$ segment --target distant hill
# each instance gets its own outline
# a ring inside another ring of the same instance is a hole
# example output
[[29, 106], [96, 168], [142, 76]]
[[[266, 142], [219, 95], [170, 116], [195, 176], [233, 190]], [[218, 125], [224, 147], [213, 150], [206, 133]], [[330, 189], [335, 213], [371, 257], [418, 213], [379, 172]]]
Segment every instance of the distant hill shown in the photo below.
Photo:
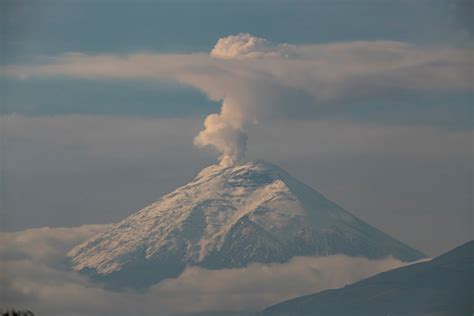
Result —
[[261, 316], [383, 316], [422, 316], [426, 315], [447, 316], [472, 316], [474, 299], [473, 292], [474, 240], [429, 261], [396, 269], [376, 275], [340, 289], [330, 290], [289, 300], [272, 306], [257, 315]]

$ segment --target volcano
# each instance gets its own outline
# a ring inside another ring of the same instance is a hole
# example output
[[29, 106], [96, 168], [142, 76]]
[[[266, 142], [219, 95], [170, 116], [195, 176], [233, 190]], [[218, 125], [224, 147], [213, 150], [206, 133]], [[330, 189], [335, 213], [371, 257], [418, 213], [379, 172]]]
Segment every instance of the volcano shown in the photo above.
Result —
[[189, 183], [164, 196], [160, 199], [72, 249], [68, 255], [73, 269], [114, 287], [144, 288], [170, 277], [176, 277], [188, 266], [198, 266], [210, 269], [237, 268], [253, 263], [283, 263], [296, 256], [324, 256], [338, 254], [376, 259], [390, 256], [405, 261], [414, 261], [424, 257], [422, 253], [409, 247], [359, 219], [307, 185], [302, 183], [274, 164], [261, 161], [254, 161], [229, 167], [218, 165], [213, 165], [204, 169]]

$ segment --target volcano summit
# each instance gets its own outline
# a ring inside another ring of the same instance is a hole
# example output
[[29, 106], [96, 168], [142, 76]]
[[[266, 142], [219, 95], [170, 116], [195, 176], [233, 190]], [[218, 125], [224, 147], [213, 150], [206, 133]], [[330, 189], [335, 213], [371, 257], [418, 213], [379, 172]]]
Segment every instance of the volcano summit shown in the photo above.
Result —
[[155, 202], [72, 249], [68, 254], [74, 269], [113, 286], [143, 288], [169, 277], [177, 277], [189, 264], [211, 269], [234, 268], [243, 267], [251, 263], [284, 262], [295, 256], [325, 256], [335, 254], [364, 257], [373, 259], [391, 256], [406, 261], [413, 261], [425, 257], [422, 253], [407, 246], [366, 223], [326, 198], [307, 185], [302, 183], [277, 166], [263, 161], [255, 161], [229, 167], [218, 165], [213, 165], [204, 169], [189, 183], [164, 196]]

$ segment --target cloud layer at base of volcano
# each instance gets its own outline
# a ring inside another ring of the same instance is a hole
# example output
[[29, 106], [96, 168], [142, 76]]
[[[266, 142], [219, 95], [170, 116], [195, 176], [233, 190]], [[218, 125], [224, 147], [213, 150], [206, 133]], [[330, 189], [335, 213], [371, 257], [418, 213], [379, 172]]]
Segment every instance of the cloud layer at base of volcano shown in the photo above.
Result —
[[297, 257], [284, 264], [254, 264], [242, 269], [209, 270], [193, 267], [187, 268], [177, 279], [168, 279], [152, 287], [146, 292], [125, 291], [115, 292], [104, 289], [68, 269], [64, 262], [65, 254], [71, 246], [91, 236], [105, 227], [97, 225], [72, 228], [41, 228], [9, 233], [0, 233], [1, 242], [0, 252], [6, 274], [2, 281], [7, 305], [22, 308], [28, 308], [40, 314], [55, 315], [123, 315], [139, 311], [143, 315], [153, 315], [158, 308], [165, 315], [214, 310], [257, 310], [269, 305], [289, 298], [330, 288], [340, 287], [373, 274], [404, 265], [400, 261], [390, 258], [372, 261], [364, 258], [354, 258], [338, 255], [318, 258], [310, 257]]

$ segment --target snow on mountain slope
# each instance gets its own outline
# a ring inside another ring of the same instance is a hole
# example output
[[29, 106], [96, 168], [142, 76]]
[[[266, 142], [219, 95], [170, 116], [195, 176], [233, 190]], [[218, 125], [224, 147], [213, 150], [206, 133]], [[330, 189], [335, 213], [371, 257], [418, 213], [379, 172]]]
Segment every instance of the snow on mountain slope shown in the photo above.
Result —
[[342, 254], [372, 258], [391, 256], [406, 261], [421, 259], [423, 254], [410, 248], [367, 224], [335, 204], [308, 186], [300, 182], [278, 167], [267, 162], [257, 161], [230, 167], [214, 165], [202, 170], [193, 181], [181, 187], [71, 250], [68, 254], [75, 270], [86, 273], [99, 280], [103, 280], [115, 286], [144, 287], [166, 278], [176, 276], [188, 265], [197, 265], [212, 269], [241, 267], [253, 262], [284, 262], [294, 256], [321, 256], [333, 254]]

